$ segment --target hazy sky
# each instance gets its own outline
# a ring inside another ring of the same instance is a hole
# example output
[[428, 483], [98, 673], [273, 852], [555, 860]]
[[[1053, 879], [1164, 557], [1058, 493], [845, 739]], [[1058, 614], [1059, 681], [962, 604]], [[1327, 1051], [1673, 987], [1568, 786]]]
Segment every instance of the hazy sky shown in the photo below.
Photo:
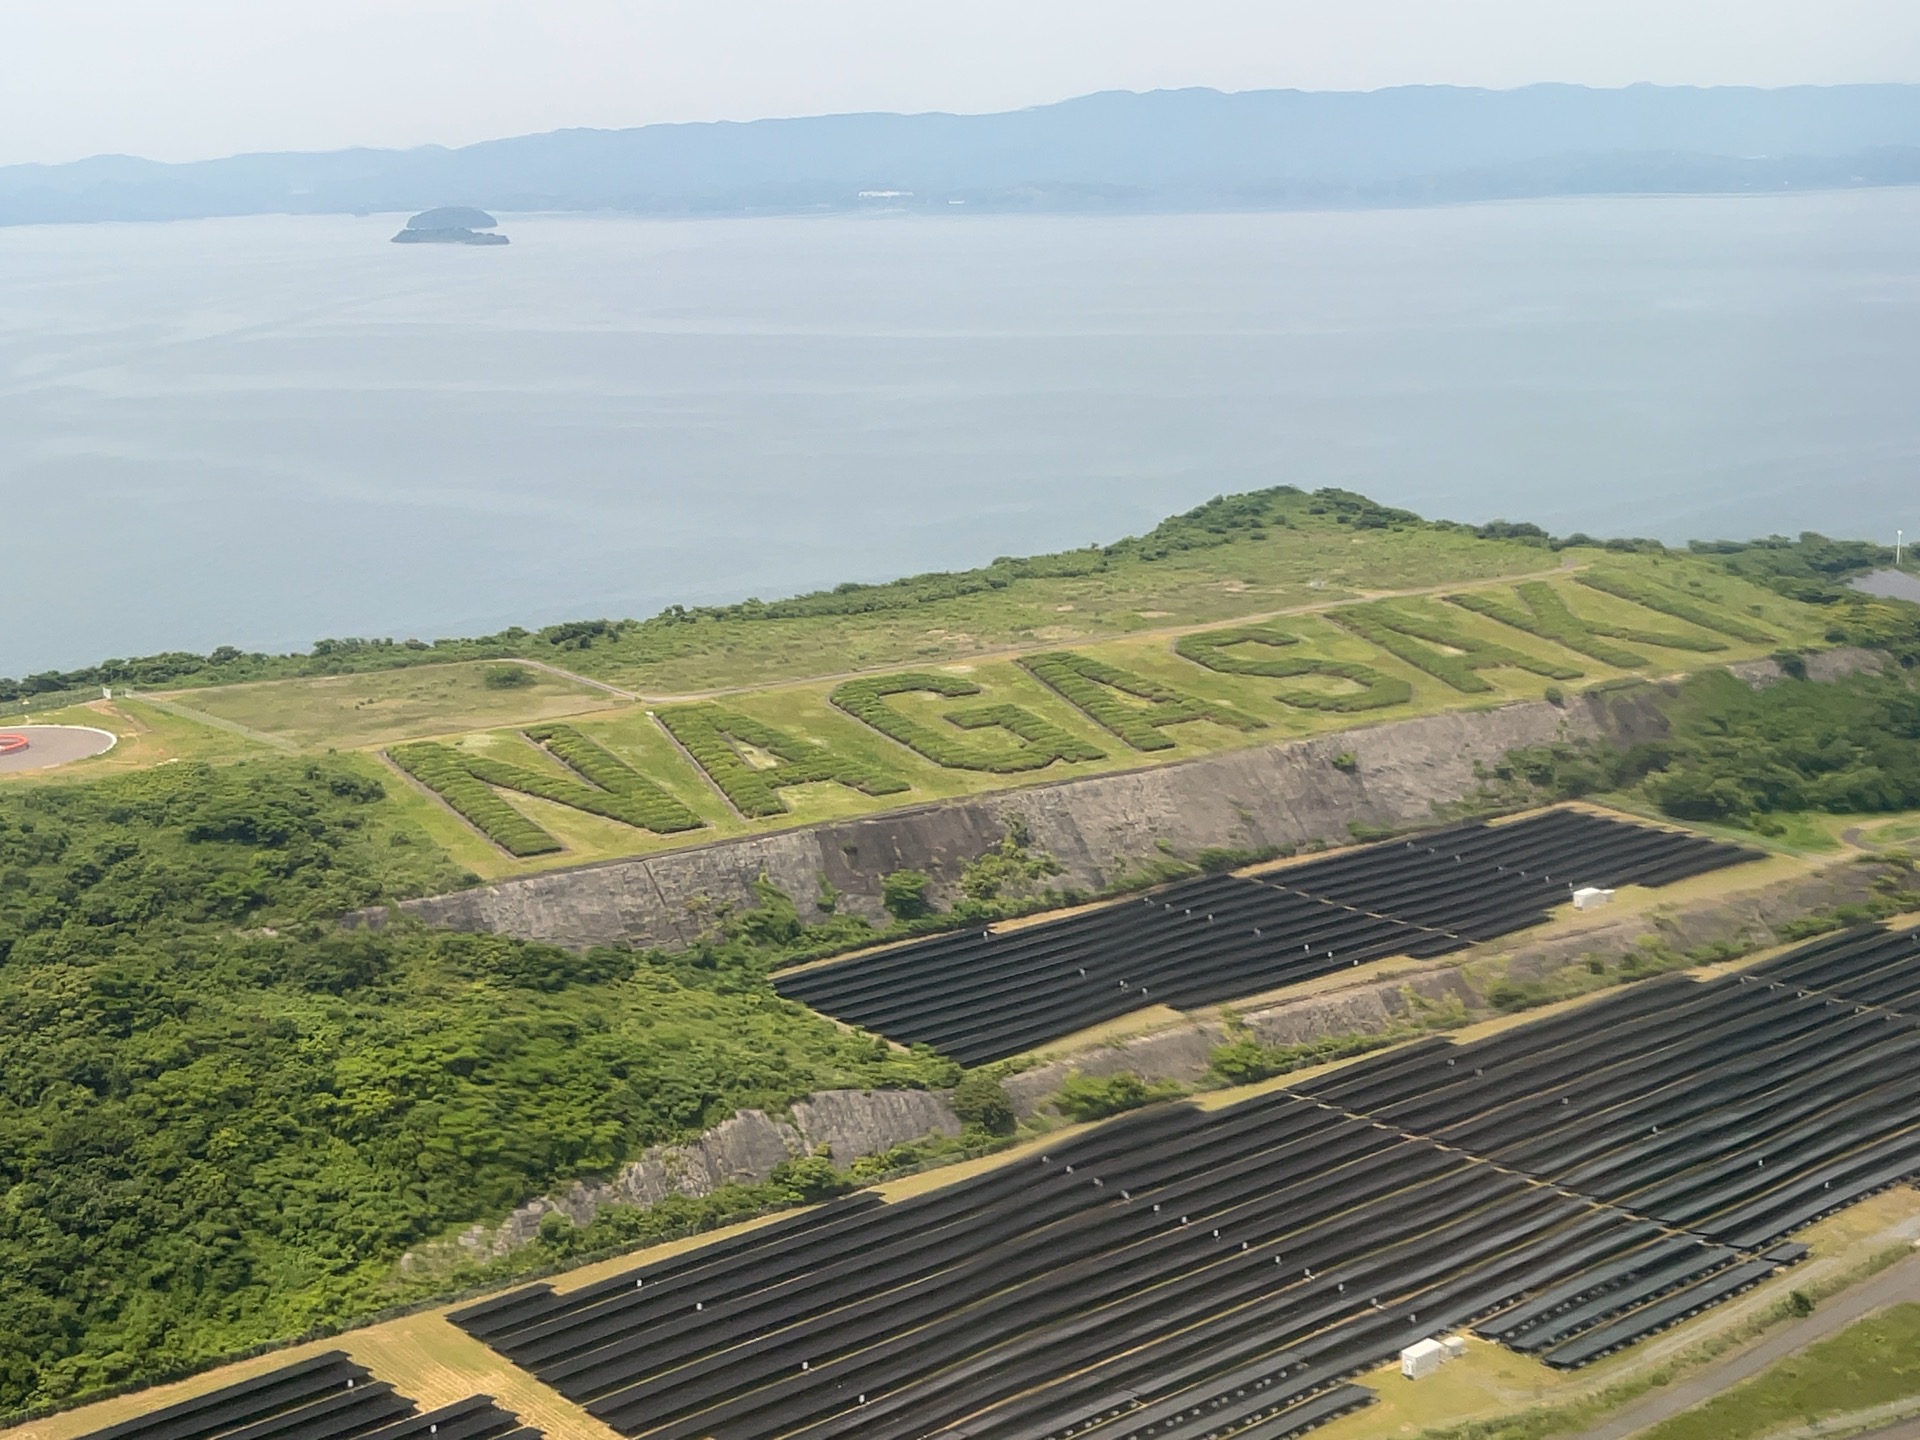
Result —
[[566, 126], [620, 127], [666, 120], [740, 119], [861, 109], [986, 111], [1039, 103], [1099, 89], [1181, 86], [1351, 88], [1430, 82], [1506, 87], [1545, 79], [1587, 83], [1759, 84], [1920, 81], [1920, 4], [1913, 0], [318, 0], [0, 0], [0, 163], [63, 160], [112, 151], [183, 160], [249, 150], [450, 144]]

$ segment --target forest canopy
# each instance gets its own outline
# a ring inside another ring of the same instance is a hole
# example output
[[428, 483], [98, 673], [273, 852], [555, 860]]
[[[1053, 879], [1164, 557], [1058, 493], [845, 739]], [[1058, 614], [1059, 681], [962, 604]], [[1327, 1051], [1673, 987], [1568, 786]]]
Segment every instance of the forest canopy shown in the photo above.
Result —
[[776, 998], [755, 974], [658, 965], [621, 951], [580, 954], [506, 939], [417, 929], [341, 930], [329, 917], [388, 896], [444, 887], [461, 879], [426, 839], [386, 821], [380, 780], [359, 760], [253, 762], [220, 770], [182, 764], [86, 785], [0, 789], [0, 1231], [0, 1412], [73, 1396], [364, 1314], [391, 1300], [395, 1261], [413, 1244], [471, 1219], [490, 1217], [572, 1175], [609, 1170], [647, 1144], [694, 1134], [747, 1105], [771, 1108], [820, 1087], [952, 1083], [946, 1062], [902, 1056]]

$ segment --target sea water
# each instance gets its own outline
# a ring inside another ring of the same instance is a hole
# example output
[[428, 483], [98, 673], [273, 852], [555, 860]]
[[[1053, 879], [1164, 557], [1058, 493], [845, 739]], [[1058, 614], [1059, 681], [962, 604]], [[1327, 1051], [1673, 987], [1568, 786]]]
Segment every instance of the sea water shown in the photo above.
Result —
[[1920, 190], [1761, 197], [1584, 199], [1365, 212], [1109, 217], [881, 216], [660, 221], [613, 217], [503, 216], [509, 248], [391, 245], [397, 217], [288, 217], [0, 229], [0, 675], [167, 648], [304, 646], [320, 636], [454, 634], [802, 590], [1117, 538], [1217, 493], [1279, 483], [1344, 486], [1439, 517], [1520, 519], [1602, 535], [1920, 534]]

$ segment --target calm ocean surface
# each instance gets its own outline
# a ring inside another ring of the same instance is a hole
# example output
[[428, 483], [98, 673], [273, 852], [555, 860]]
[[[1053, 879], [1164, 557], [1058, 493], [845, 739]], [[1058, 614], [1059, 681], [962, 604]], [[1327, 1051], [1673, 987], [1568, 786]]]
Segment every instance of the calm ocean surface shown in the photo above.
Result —
[[505, 216], [508, 249], [390, 246], [397, 218], [261, 218], [173, 224], [0, 228], [0, 675], [166, 648], [304, 646], [323, 634], [442, 635], [798, 590], [1112, 538], [1220, 492], [1274, 483], [1347, 486], [1436, 516], [1522, 519], [1600, 534], [1920, 533], [1920, 190], [1781, 197], [1551, 201], [1393, 212], [1125, 218], [837, 218], [699, 222]]

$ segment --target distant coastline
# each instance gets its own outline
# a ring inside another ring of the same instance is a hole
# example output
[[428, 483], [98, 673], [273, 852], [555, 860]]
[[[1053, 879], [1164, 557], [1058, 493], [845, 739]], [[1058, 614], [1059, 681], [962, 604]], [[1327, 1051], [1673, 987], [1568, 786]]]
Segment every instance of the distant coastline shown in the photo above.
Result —
[[425, 243], [451, 243], [488, 246], [503, 246], [510, 243], [509, 238], [503, 234], [473, 231], [461, 228], [443, 228], [439, 229], [404, 229], [392, 237], [392, 243], [412, 244]]
[[511, 211], [591, 211], [656, 216], [730, 216], [902, 210], [924, 213], [1175, 213], [1413, 207], [1461, 202], [1594, 195], [1753, 194], [1920, 184], [1920, 85], [1598, 89], [1548, 83], [1506, 90], [1417, 85], [1364, 92], [1174, 90], [1101, 93], [998, 115], [867, 114], [545, 132], [462, 147], [252, 155], [174, 165], [110, 155], [65, 164], [0, 166], [0, 225], [201, 218], [276, 213], [373, 213], [409, 210], [424, 196], [480, 195]]

